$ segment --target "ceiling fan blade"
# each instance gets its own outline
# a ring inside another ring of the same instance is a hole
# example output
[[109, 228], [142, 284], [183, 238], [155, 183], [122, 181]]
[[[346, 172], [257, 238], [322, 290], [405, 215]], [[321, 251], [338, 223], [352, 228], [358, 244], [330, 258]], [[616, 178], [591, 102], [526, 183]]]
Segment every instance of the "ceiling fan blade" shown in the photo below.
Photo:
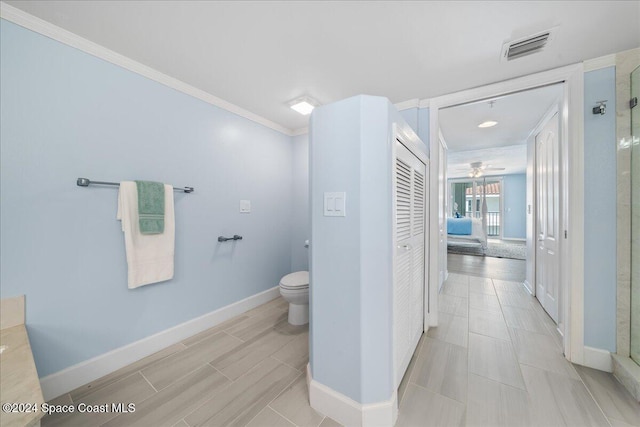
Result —
[[499, 168], [492, 167], [484, 169], [485, 170], [505, 170], [505, 168]]

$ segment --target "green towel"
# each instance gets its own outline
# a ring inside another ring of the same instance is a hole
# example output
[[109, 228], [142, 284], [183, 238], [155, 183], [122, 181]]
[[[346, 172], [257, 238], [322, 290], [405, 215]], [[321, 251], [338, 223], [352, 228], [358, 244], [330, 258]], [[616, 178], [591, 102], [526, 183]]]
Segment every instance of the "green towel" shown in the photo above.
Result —
[[139, 222], [140, 230], [141, 234], [160, 234], [164, 232], [165, 196], [165, 189], [163, 183], [147, 181], [135, 181], [137, 186]]

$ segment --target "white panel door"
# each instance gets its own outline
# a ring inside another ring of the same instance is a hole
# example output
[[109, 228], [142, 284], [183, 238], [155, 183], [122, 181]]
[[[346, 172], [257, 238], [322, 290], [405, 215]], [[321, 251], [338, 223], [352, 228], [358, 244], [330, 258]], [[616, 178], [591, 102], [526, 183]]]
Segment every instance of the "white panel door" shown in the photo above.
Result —
[[536, 296], [543, 307], [556, 323], [558, 322], [559, 280], [559, 270], [560, 218], [560, 182], [559, 115], [555, 114], [536, 137], [536, 185], [537, 206], [536, 233], [537, 237], [536, 248]]
[[396, 386], [401, 381], [421, 335], [423, 328], [425, 264], [426, 190], [425, 180], [426, 176], [426, 166], [401, 143], [396, 142], [396, 152], [394, 182], [395, 186], [395, 235], [396, 245], [394, 255], [394, 300], [393, 304], [394, 320], [394, 356], [396, 363]]

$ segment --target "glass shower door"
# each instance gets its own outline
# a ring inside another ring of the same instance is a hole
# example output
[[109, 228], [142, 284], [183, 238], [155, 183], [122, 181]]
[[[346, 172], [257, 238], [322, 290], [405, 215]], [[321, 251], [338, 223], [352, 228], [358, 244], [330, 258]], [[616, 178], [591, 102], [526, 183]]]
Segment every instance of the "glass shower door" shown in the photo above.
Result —
[[[631, 151], [631, 324], [630, 353], [631, 357], [636, 363], [640, 364], [640, 104], [631, 109], [631, 128], [632, 132]], [[640, 66], [631, 73], [631, 98], [640, 99]]]

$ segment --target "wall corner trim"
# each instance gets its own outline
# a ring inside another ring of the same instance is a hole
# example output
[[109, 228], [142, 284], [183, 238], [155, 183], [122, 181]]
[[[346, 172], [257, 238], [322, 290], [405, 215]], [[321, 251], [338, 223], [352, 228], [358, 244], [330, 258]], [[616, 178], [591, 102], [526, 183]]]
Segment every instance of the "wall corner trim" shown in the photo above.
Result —
[[389, 400], [370, 404], [361, 404], [342, 394], [314, 380], [311, 371], [309, 363], [307, 366], [307, 384], [309, 389], [310, 403], [312, 408], [325, 415], [344, 425], [352, 427], [387, 426], [391, 427], [395, 424], [398, 415], [397, 392], [395, 390]]
[[198, 333], [215, 326], [233, 317], [278, 297], [280, 288], [277, 286], [180, 324], [150, 336], [69, 367], [40, 379], [44, 400], [48, 401], [108, 374]]
[[595, 369], [607, 372], [613, 372], [613, 365], [611, 353], [609, 351], [592, 347], [584, 346], [584, 359], [582, 365]]
[[15, 24], [45, 36], [69, 46], [145, 77], [171, 88], [242, 117], [289, 136], [293, 136], [292, 130], [213, 95], [127, 57], [46, 21], [25, 12], [4, 2], [0, 2], [0, 17]]

